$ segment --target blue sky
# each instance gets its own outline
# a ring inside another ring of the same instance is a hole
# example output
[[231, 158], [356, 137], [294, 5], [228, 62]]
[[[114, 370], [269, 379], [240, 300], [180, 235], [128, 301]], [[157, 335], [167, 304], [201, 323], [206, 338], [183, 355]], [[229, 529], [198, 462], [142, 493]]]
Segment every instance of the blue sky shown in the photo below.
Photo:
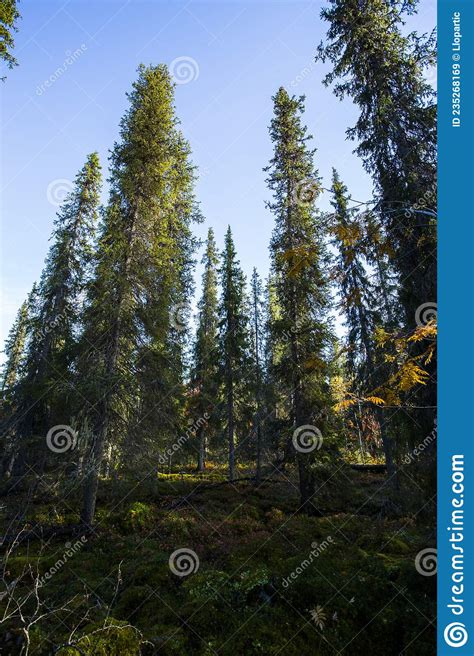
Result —
[[[2, 226], [1, 243], [2, 315], [0, 339], [2, 343], [17, 310], [41, 272], [58, 202], [90, 151], [98, 150], [106, 176], [108, 152], [118, 135], [119, 120], [127, 106], [126, 93], [131, 87], [138, 64], [172, 63], [177, 76], [182, 75], [176, 91], [177, 111], [200, 173], [196, 191], [206, 222], [195, 230], [200, 237], [213, 225], [220, 247], [228, 224], [232, 225], [238, 253], [247, 274], [255, 265], [264, 276], [268, 271], [268, 245], [274, 220], [263, 203], [270, 198], [262, 169], [272, 155], [268, 129], [272, 113], [271, 97], [282, 84], [295, 95], [306, 94], [306, 121], [318, 151], [315, 159], [325, 186], [329, 186], [331, 168], [335, 165], [356, 200], [370, 199], [373, 185], [352, 153], [354, 144], [345, 140], [345, 130], [355, 122], [358, 113], [349, 100], [340, 103], [321, 83], [326, 67], [313, 61], [316, 47], [325, 34], [326, 26], [319, 17], [322, 1], [187, 2], [126, 0], [77, 0], [61, 1], [23, 0], [15, 53], [19, 63], [1, 87], [2, 144], [1, 149]], [[409, 26], [427, 32], [436, 24], [436, 1], [421, 0], [418, 15]], [[327, 193], [318, 201], [322, 210], [328, 207]]]

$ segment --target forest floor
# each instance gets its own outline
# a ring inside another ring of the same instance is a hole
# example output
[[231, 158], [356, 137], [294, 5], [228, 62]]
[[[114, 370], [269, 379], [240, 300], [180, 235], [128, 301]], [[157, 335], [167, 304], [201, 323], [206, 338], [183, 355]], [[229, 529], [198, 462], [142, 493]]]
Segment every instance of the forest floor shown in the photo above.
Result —
[[[436, 577], [420, 575], [415, 566], [416, 554], [434, 542], [431, 516], [423, 511], [387, 516], [385, 475], [354, 471], [345, 466], [335, 472], [317, 494], [323, 517], [309, 517], [298, 512], [298, 493], [294, 471], [274, 474], [258, 486], [248, 480], [226, 484], [224, 468], [215, 468], [202, 475], [187, 473], [165, 475], [139, 482], [103, 481], [99, 490], [96, 533], [81, 538], [81, 533], [8, 545], [0, 598], [0, 613], [11, 614], [0, 629], [0, 654], [19, 654], [29, 638], [29, 654], [128, 656], [141, 654], [218, 656], [286, 655], [431, 655], [434, 651]], [[44, 478], [26, 506], [24, 492], [1, 502], [2, 532], [12, 531], [12, 520], [22, 510], [22, 525], [37, 532], [39, 526], [76, 524], [79, 492], [72, 483], [69, 494], [60, 494], [53, 479]], [[169, 558], [178, 549], [188, 550], [182, 560]], [[237, 475], [244, 478], [250, 473], [242, 468]]]

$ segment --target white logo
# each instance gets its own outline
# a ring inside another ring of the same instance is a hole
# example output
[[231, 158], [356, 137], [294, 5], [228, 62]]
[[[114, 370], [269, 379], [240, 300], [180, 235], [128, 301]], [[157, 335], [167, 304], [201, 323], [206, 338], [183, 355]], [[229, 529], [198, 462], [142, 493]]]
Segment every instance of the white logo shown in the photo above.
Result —
[[200, 564], [198, 556], [194, 551], [188, 548], [182, 548], [177, 550], [176, 550], [170, 555], [169, 562], [169, 567], [172, 573], [180, 577], [184, 577], [197, 572]]
[[313, 178], [307, 178], [298, 182], [293, 193], [293, 202], [298, 205], [303, 206], [308, 206], [314, 203], [320, 190], [320, 185], [317, 179]]
[[77, 443], [77, 434], [70, 426], [64, 425], [56, 425], [49, 430], [46, 437], [46, 442], [49, 449], [56, 453], [62, 453], [74, 449]]
[[170, 321], [173, 328], [179, 332], [185, 331], [187, 326], [187, 316], [189, 309], [188, 305], [185, 303], [178, 303], [172, 307], [170, 311]]
[[54, 206], [59, 207], [65, 200], [68, 194], [72, 192], [74, 187], [72, 182], [67, 179], [55, 179], [48, 185], [46, 194], [49, 203], [50, 203]]
[[416, 309], [415, 316], [415, 320], [417, 325], [421, 327], [427, 324], [431, 321], [437, 319], [437, 303], [433, 302], [428, 302], [421, 305]]
[[454, 622], [448, 625], [447, 625], [444, 631], [444, 639], [447, 645], [457, 648], [465, 645], [468, 639], [468, 634], [464, 624], [459, 622]]
[[323, 441], [323, 437], [320, 430], [316, 427], [312, 425], [303, 425], [294, 430], [292, 441], [295, 450], [302, 453], [307, 453], [316, 449], [320, 449]]
[[426, 576], [431, 576], [436, 575], [437, 571], [437, 552], [436, 548], [427, 548], [422, 550], [416, 555], [415, 560], [415, 567], [419, 574]]
[[174, 59], [171, 63], [169, 68], [171, 77], [176, 84], [186, 84], [195, 80], [199, 77], [199, 65], [194, 59], [188, 56], [182, 56]]

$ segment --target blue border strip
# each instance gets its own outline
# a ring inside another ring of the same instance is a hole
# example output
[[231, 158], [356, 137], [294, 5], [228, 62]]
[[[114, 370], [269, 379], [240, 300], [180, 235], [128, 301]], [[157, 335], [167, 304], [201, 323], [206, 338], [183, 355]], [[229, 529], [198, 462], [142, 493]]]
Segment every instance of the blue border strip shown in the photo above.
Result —
[[[474, 484], [474, 396], [473, 387], [474, 365], [474, 201], [474, 173], [472, 165], [474, 150], [473, 126], [474, 116], [473, 90], [474, 48], [474, 0], [438, 0], [438, 147], [439, 287], [438, 301], [439, 337], [438, 491], [438, 656], [463, 655], [474, 656], [474, 538], [473, 534]], [[457, 101], [460, 92], [460, 112]]]

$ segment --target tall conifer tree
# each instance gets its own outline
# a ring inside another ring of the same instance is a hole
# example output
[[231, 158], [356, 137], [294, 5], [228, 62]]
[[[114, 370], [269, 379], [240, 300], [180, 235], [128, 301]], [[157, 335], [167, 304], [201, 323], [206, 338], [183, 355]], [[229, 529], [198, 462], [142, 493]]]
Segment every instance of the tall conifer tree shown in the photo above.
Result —
[[[301, 120], [304, 109], [304, 98], [291, 97], [283, 87], [274, 96], [274, 115], [270, 127], [270, 134], [274, 148], [274, 154], [266, 170], [269, 174], [267, 182], [273, 193], [273, 201], [267, 204], [275, 218], [275, 226], [270, 246], [277, 315], [272, 318], [271, 335], [277, 355], [275, 375], [286, 392], [287, 425], [297, 439], [300, 429], [315, 422], [321, 424], [329, 403], [327, 351], [330, 337], [328, 318], [329, 303], [328, 282], [324, 269], [327, 263], [322, 231], [314, 206], [320, 187], [319, 177], [313, 163], [314, 150], [308, 148], [307, 142], [311, 138]], [[302, 506], [306, 512], [319, 512], [312, 500], [316, 485], [314, 464], [316, 452], [296, 448]], [[325, 425], [316, 426], [324, 435]]]
[[220, 271], [221, 289], [221, 297], [219, 309], [219, 338], [222, 379], [225, 399], [225, 417], [228, 446], [229, 479], [234, 481], [235, 471], [236, 414], [239, 404], [242, 400], [242, 388], [245, 383], [245, 375], [248, 362], [248, 322], [245, 310], [245, 279], [238, 260], [230, 226], [229, 225], [226, 235]]
[[30, 297], [23, 303], [18, 311], [14, 324], [10, 330], [4, 346], [5, 361], [2, 368], [1, 379], [1, 404], [0, 417], [1, 435], [2, 471], [6, 474], [10, 474], [15, 437], [15, 433], [11, 421], [14, 415], [16, 390], [21, 380], [25, 356], [28, 331], [28, 319], [31, 302]]
[[263, 293], [262, 283], [256, 268], [254, 268], [251, 279], [250, 288], [250, 303], [251, 307], [250, 320], [251, 352], [251, 356], [250, 381], [253, 393], [255, 409], [253, 423], [253, 430], [256, 440], [256, 482], [259, 483], [261, 479], [263, 439], [263, 421], [264, 397], [264, 348], [265, 314], [264, 302], [262, 297]]
[[340, 99], [350, 95], [361, 111], [355, 126], [348, 130], [348, 136], [359, 141], [356, 151], [361, 157], [368, 172], [373, 175], [378, 193], [379, 209], [392, 246], [393, 259], [400, 277], [400, 298], [406, 314], [405, 325], [414, 326], [416, 307], [436, 299], [436, 251], [434, 213], [436, 201], [436, 109], [433, 90], [423, 77], [423, 68], [436, 62], [433, 39], [424, 40], [415, 34], [403, 35], [404, 14], [415, 11], [417, 0], [329, 0], [329, 6], [320, 13], [329, 23], [326, 43], [319, 46], [318, 57], [331, 62], [333, 68], [324, 80], [326, 85], [336, 82], [334, 91]]
[[[92, 153], [76, 177], [74, 187], [58, 212], [52, 237], [54, 241], [48, 254], [39, 284], [30, 300], [30, 310], [28, 324], [28, 345], [25, 357], [23, 376], [15, 394], [15, 430], [24, 442], [35, 435], [43, 440], [49, 429], [57, 424], [70, 424], [72, 405], [70, 387], [72, 380], [71, 366], [74, 359], [81, 297], [86, 283], [86, 274], [90, 261], [96, 220], [98, 215], [101, 174], [97, 153]], [[17, 470], [21, 474], [26, 454], [25, 449], [21, 447]]]
[[199, 417], [209, 416], [206, 425], [202, 424], [198, 430], [198, 470], [203, 471], [205, 467], [207, 445], [209, 441], [207, 433], [215, 430], [217, 413], [218, 393], [219, 384], [218, 377], [218, 277], [218, 254], [213, 230], [209, 227], [205, 252], [202, 259], [204, 270], [202, 278], [202, 294], [198, 304], [198, 324], [193, 353], [193, 362], [191, 376], [192, 411]]
[[[91, 433], [84, 484], [82, 521], [91, 526], [94, 517], [99, 476], [106, 446], [121, 449], [125, 456], [137, 451], [134, 447], [140, 427], [155, 443], [161, 431], [168, 435], [179, 436], [178, 418], [184, 390], [182, 376], [182, 326], [175, 310], [188, 300], [191, 287], [192, 255], [195, 243], [190, 230], [191, 222], [200, 218], [193, 193], [194, 169], [189, 160], [189, 147], [179, 130], [174, 104], [174, 86], [166, 66], [140, 67], [138, 79], [128, 97], [130, 106], [121, 122], [120, 137], [112, 152], [111, 189], [100, 238], [95, 276], [89, 290], [83, 340], [84, 351], [80, 367], [89, 373], [87, 390], [95, 411], [88, 417]], [[146, 430], [152, 424], [153, 432]], [[144, 450], [148, 452], [149, 441]]]
[[1, 379], [1, 389], [4, 394], [11, 390], [18, 381], [20, 377], [21, 366], [24, 355], [25, 345], [27, 333], [28, 307], [28, 301], [24, 301], [17, 313], [15, 321], [9, 332], [8, 336], [5, 342], [4, 352], [5, 356], [5, 361], [2, 368]]
[[[336, 279], [338, 283], [340, 299], [340, 308], [345, 316], [347, 333], [346, 340], [348, 352], [347, 361], [353, 392], [359, 399], [367, 395], [379, 385], [388, 374], [382, 355], [376, 348], [374, 337], [376, 327], [380, 326], [384, 315], [383, 308], [379, 309], [377, 299], [377, 289], [369, 277], [364, 260], [364, 243], [366, 236], [363, 231], [364, 224], [357, 221], [357, 211], [349, 208], [347, 188], [340, 179], [337, 171], [333, 168], [332, 188], [333, 198], [331, 202], [334, 208], [332, 231], [334, 235], [334, 243], [338, 251], [338, 260], [336, 264]], [[392, 442], [388, 429], [387, 420], [381, 408], [376, 405], [375, 414], [379, 425], [388, 474], [392, 482], [396, 482]]]
[[[341, 99], [349, 95], [361, 111], [356, 124], [347, 131], [348, 137], [359, 141], [355, 151], [362, 159], [366, 169], [374, 178], [378, 203], [374, 210], [379, 216], [383, 235], [390, 247], [389, 252], [399, 280], [398, 295], [403, 311], [402, 325], [409, 330], [417, 329], [417, 309], [425, 303], [434, 303], [436, 299], [436, 110], [435, 93], [425, 78], [424, 69], [435, 64], [435, 42], [433, 34], [427, 38], [412, 32], [407, 34], [404, 28], [405, 18], [415, 11], [419, 0], [331, 0], [321, 14], [329, 24], [326, 43], [319, 45], [317, 57], [333, 65], [324, 81], [327, 85], [335, 83], [334, 92]], [[427, 370], [427, 380], [409, 393], [411, 403], [419, 407], [408, 411], [413, 417], [403, 428], [410, 434], [409, 442], [413, 445], [432, 431], [436, 401], [436, 357], [432, 354]], [[427, 344], [424, 340], [410, 345], [411, 357], [422, 358]]]

